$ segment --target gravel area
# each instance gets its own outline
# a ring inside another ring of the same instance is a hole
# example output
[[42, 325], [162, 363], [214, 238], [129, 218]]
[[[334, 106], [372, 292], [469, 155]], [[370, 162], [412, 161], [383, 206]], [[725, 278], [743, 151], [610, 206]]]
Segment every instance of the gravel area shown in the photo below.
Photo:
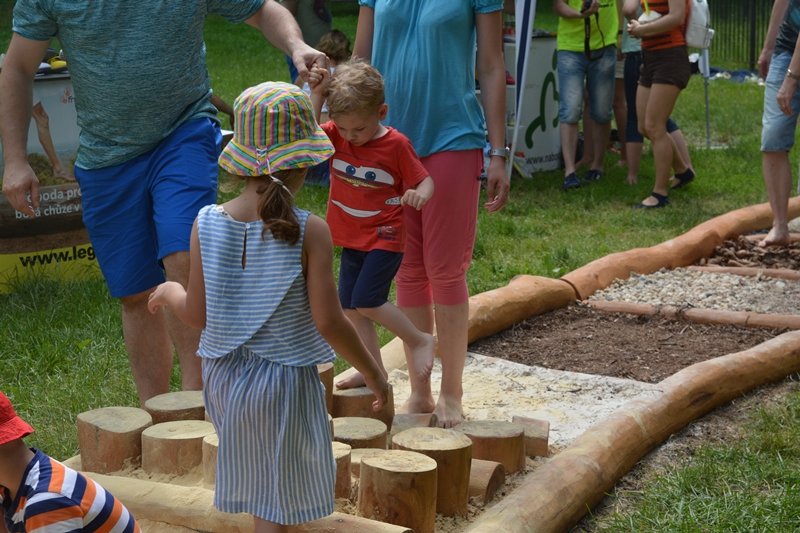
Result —
[[616, 280], [611, 286], [592, 295], [589, 300], [620, 301], [658, 305], [667, 305], [685, 308], [697, 308], [764, 313], [787, 314], [800, 314], [800, 282], [759, 276], [743, 276], [731, 274], [703, 272], [680, 268], [672, 270], [664, 269], [649, 275], [632, 274], [628, 280]]

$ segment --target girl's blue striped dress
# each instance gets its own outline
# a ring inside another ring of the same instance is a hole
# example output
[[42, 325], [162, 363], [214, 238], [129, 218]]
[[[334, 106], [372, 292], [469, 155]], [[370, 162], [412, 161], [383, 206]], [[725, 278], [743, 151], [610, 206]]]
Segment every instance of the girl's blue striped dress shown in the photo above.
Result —
[[198, 214], [198, 229], [206, 296], [206, 326], [202, 333], [198, 355], [203, 358], [204, 399], [207, 411], [218, 433], [219, 441], [214, 506], [225, 512], [245, 512], [278, 524], [296, 524], [320, 518], [333, 512], [335, 471], [324, 391], [315, 365], [333, 360], [335, 355], [313, 324], [301, 262], [303, 237], [309, 212], [294, 208], [302, 230], [300, 240], [294, 245], [275, 239], [269, 231], [262, 236], [263, 222], [239, 222], [230, 217], [220, 205], [205, 206]]

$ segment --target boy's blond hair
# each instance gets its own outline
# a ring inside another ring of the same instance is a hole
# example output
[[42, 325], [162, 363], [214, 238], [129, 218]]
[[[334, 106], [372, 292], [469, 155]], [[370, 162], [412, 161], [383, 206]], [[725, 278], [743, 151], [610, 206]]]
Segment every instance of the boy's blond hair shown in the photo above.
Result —
[[327, 103], [330, 115], [358, 112], [375, 112], [385, 100], [384, 93], [384, 84], [382, 76], [373, 66], [358, 58], [355, 58], [337, 66], [330, 83], [327, 96]]
[[333, 29], [321, 37], [315, 48], [325, 54], [336, 64], [344, 62], [351, 56], [350, 42], [347, 36], [341, 30]]

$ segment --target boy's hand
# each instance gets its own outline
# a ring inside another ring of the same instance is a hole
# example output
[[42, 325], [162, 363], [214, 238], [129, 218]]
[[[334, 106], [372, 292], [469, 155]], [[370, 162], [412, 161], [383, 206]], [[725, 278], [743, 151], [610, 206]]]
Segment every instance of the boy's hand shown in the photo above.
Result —
[[330, 76], [330, 73], [328, 69], [322, 67], [314, 66], [309, 73], [308, 78], [309, 87], [311, 88], [312, 92], [321, 92], [327, 87]]
[[414, 189], [410, 189], [406, 191], [401, 199], [401, 205], [407, 205], [416, 209], [416, 210], [420, 210], [424, 205], [429, 200], [431, 195], [425, 193]]

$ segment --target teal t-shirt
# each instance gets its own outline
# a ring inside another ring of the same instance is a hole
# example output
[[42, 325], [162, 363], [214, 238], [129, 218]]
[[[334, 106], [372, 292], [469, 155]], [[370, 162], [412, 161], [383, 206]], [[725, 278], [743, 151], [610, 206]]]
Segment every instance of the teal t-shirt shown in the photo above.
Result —
[[485, 130], [483, 113], [475, 93], [476, 13], [487, 13], [502, 10], [503, 0], [359, 0], [360, 4], [374, 9], [374, 30], [371, 63], [384, 75], [386, 100], [389, 107], [386, 123], [396, 128], [410, 139], [420, 158], [438, 152], [482, 148], [485, 144]]
[[12, 30], [26, 39], [44, 41], [57, 36], [65, 53], [72, 80], [79, 126], [81, 133], [76, 165], [87, 170], [123, 163], [150, 150], [185, 121], [202, 116], [216, 117], [215, 109], [210, 102], [211, 89], [205, 62], [203, 31], [206, 15], [215, 12], [233, 22], [243, 22], [258, 10], [265, 0], [197, 0], [179, 1], [144, 0], [17, 0], [13, 13]]

